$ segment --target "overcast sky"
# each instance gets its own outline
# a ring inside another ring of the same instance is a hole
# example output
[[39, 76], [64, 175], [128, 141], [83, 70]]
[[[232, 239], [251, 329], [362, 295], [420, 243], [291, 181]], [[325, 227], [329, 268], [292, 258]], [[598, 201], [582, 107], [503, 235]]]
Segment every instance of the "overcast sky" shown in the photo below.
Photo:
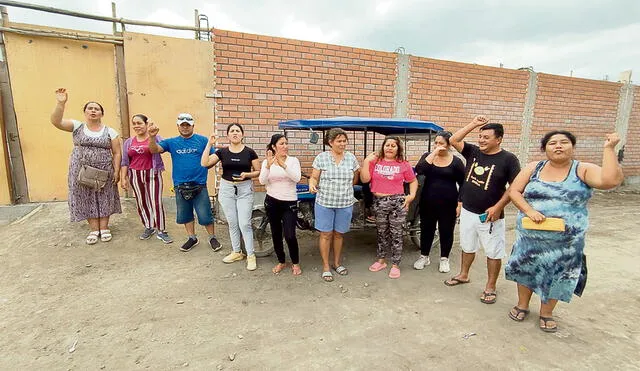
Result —
[[[296, 0], [228, 0], [213, 1], [197, 0], [117, 0], [118, 17], [184, 25], [194, 25], [194, 9], [208, 16], [212, 27], [223, 29], [388, 51], [403, 47], [407, 54], [419, 56], [510, 68], [532, 66], [536, 71], [564, 75], [617, 81], [621, 71], [634, 70], [633, 81], [640, 81], [640, 0], [329, 0], [318, 1]], [[9, 7], [9, 16], [12, 21], [110, 33], [112, 24]], [[111, 16], [111, 0], [28, 0], [27, 2], [82, 12]], [[192, 38], [194, 33], [150, 28], [127, 27], [132, 31]]]

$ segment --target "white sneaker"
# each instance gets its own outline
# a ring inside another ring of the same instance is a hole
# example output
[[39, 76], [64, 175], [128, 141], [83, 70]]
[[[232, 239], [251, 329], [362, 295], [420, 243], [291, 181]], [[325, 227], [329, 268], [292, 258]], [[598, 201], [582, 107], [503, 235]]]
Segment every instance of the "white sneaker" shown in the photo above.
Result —
[[449, 259], [445, 257], [441, 257], [440, 259], [439, 268], [439, 272], [444, 273], [448, 273], [450, 270]]
[[243, 260], [245, 257], [245, 255], [243, 253], [239, 252], [232, 252], [226, 256], [222, 259], [223, 262], [229, 264], [234, 262]]
[[425, 266], [430, 265], [430, 258], [427, 256], [425, 256], [421, 255], [415, 262], [413, 266], [415, 270], [420, 270], [424, 269]]
[[247, 256], [247, 260], [246, 269], [250, 271], [253, 271], [257, 269], [257, 265], [255, 253]]

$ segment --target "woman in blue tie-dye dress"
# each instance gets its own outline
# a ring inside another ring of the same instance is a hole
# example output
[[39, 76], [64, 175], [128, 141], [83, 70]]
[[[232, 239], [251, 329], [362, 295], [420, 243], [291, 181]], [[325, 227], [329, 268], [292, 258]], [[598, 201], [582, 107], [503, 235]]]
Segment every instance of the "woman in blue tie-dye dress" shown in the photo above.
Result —
[[[619, 140], [617, 134], [608, 134], [604, 146], [602, 167], [589, 163], [575, 161], [572, 156], [577, 139], [571, 133], [564, 131], [551, 131], [541, 139], [541, 148], [548, 160], [530, 163], [516, 178], [510, 188], [510, 197], [519, 211], [516, 227], [517, 234], [510, 258], [505, 269], [506, 278], [517, 283], [519, 300], [509, 313], [509, 317], [516, 321], [523, 321], [529, 313], [529, 302], [534, 291], [541, 298], [540, 317], [540, 328], [546, 332], [557, 332], [557, 325], [553, 318], [553, 310], [558, 300], [569, 302], [573, 294], [580, 296], [586, 282], [586, 262], [583, 252], [588, 220], [587, 202], [592, 197], [592, 188], [609, 189], [618, 186], [624, 178], [614, 149]], [[534, 230], [522, 228], [522, 219], [525, 215], [538, 224], [548, 217], [563, 218], [566, 227], [564, 232]]]

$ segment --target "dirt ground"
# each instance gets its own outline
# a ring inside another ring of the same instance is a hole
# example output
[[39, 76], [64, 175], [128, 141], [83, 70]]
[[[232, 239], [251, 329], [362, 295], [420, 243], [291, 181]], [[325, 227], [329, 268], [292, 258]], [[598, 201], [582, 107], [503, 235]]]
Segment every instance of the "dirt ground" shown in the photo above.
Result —
[[[438, 273], [436, 263], [419, 272], [411, 268], [418, 252], [407, 240], [401, 279], [392, 281], [383, 273], [372, 273], [367, 270], [375, 255], [374, 231], [348, 233], [346, 240], [345, 264], [350, 270], [348, 277], [337, 276], [333, 284], [320, 281], [316, 234], [300, 233], [302, 276], [294, 278], [288, 270], [276, 276], [270, 272], [276, 257], [260, 258], [258, 271], [248, 272], [242, 263], [226, 265], [220, 261], [230, 246], [225, 226], [216, 226], [224, 249], [214, 254], [203, 242], [188, 254], [177, 250], [185, 236], [182, 228], [171, 223], [169, 231], [177, 242], [166, 246], [155, 238], [143, 242], [136, 238], [141, 228], [132, 200], [123, 201], [124, 213], [112, 219], [113, 242], [85, 246], [86, 224], [69, 223], [66, 203], [50, 203], [21, 223], [0, 227], [0, 313], [0, 369], [100, 370], [231, 369], [412, 369], [576, 369], [640, 369], [640, 321], [635, 321], [640, 301], [638, 260], [640, 204], [640, 193], [598, 193], [590, 203], [591, 225], [587, 239], [589, 279], [585, 294], [570, 304], [559, 303], [556, 314], [560, 329], [555, 335], [538, 330], [537, 314], [539, 303], [534, 300], [530, 317], [521, 324], [508, 319], [507, 312], [516, 302], [515, 284], [500, 277], [497, 304], [485, 305], [478, 300], [487, 274], [483, 256], [479, 255], [472, 269], [471, 284], [450, 288], [442, 284], [449, 274]], [[459, 266], [460, 250], [457, 240], [452, 253], [452, 269]], [[507, 243], [510, 247], [515, 234], [510, 227]], [[513, 226], [513, 208], [507, 215], [509, 225]], [[432, 250], [432, 259], [437, 261], [438, 249]]]

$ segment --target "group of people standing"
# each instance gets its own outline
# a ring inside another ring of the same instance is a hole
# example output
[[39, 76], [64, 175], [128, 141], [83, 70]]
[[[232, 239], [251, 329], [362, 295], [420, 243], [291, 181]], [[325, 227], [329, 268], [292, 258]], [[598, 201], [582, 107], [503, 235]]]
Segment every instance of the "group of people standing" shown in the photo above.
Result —
[[[346, 149], [348, 137], [344, 130], [335, 128], [328, 131], [324, 141], [330, 149], [315, 156], [308, 188], [315, 195], [315, 229], [319, 231], [319, 248], [322, 261], [321, 279], [328, 282], [335, 280], [332, 272], [345, 276], [350, 272], [342, 263], [343, 235], [349, 231], [355, 199], [353, 185], [367, 182], [373, 196], [373, 207], [377, 229], [377, 255], [369, 270], [375, 272], [386, 270], [390, 261], [389, 278], [399, 278], [403, 243], [403, 227], [409, 205], [418, 198], [421, 223], [421, 254], [412, 266], [420, 271], [430, 264], [430, 250], [437, 227], [440, 237], [439, 272], [450, 272], [449, 256], [453, 244], [456, 219], [460, 220], [461, 267], [459, 273], [443, 282], [449, 287], [470, 283], [470, 269], [480, 245], [485, 251], [488, 276], [480, 300], [487, 305], [497, 301], [496, 284], [506, 252], [504, 209], [511, 200], [519, 210], [516, 222], [516, 241], [505, 270], [506, 278], [517, 283], [519, 301], [508, 314], [514, 321], [523, 321], [529, 313], [529, 304], [533, 291], [540, 296], [540, 329], [549, 333], [558, 330], [552, 312], [558, 300], [569, 302], [573, 293], [581, 296], [586, 280], [586, 259], [584, 253], [584, 238], [588, 225], [587, 203], [594, 188], [609, 189], [622, 183], [623, 175], [614, 150], [619, 141], [617, 134], [606, 135], [602, 166], [572, 159], [576, 138], [569, 132], [560, 130], [549, 132], [541, 139], [541, 149], [547, 159], [530, 163], [522, 171], [516, 156], [500, 147], [505, 131], [501, 124], [491, 123], [483, 116], [476, 116], [471, 123], [454, 133], [443, 131], [436, 134], [433, 151], [423, 155], [413, 168], [405, 158], [402, 140], [387, 135], [378, 151], [367, 156], [362, 163]], [[208, 169], [220, 162], [222, 174], [218, 198], [228, 224], [232, 250], [222, 261], [232, 263], [245, 260], [248, 271], [257, 269], [250, 221], [254, 202], [253, 178], [266, 187], [265, 205], [278, 262], [271, 270], [277, 275], [286, 268], [284, 242], [288, 246], [292, 275], [302, 274], [296, 235], [297, 202], [296, 185], [302, 177], [300, 162], [289, 154], [287, 138], [281, 134], [272, 135], [262, 162], [255, 151], [243, 143], [244, 130], [240, 124], [230, 124], [226, 130], [228, 145], [219, 147], [214, 129], [209, 139], [194, 132], [195, 119], [184, 112], [177, 118], [178, 136], [164, 139], [158, 135], [159, 128], [143, 114], [134, 115], [131, 123], [135, 135], [125, 141], [122, 150], [117, 132], [101, 123], [105, 111], [98, 102], [88, 102], [83, 108], [85, 122], [63, 119], [68, 92], [62, 88], [56, 91], [57, 104], [50, 121], [56, 128], [73, 133], [74, 146], [69, 167], [69, 207], [72, 221], [88, 220], [90, 230], [85, 243], [109, 242], [112, 238], [109, 223], [110, 215], [121, 212], [117, 184], [134, 191], [138, 213], [144, 227], [139, 239], [147, 239], [154, 235], [165, 243], [173, 242], [167, 232], [162, 197], [163, 152], [171, 153], [178, 224], [183, 224], [189, 238], [179, 249], [188, 252], [200, 242], [195, 231], [195, 215], [208, 234], [209, 245], [215, 252], [223, 248], [216, 237], [207, 186]], [[544, 228], [549, 217], [562, 220], [564, 230]], [[79, 181], [88, 174], [97, 175], [96, 187], [82, 186]], [[464, 141], [465, 137], [477, 129], [478, 145]], [[452, 153], [451, 146], [460, 153], [466, 163]], [[418, 177], [425, 178], [419, 195]]]

